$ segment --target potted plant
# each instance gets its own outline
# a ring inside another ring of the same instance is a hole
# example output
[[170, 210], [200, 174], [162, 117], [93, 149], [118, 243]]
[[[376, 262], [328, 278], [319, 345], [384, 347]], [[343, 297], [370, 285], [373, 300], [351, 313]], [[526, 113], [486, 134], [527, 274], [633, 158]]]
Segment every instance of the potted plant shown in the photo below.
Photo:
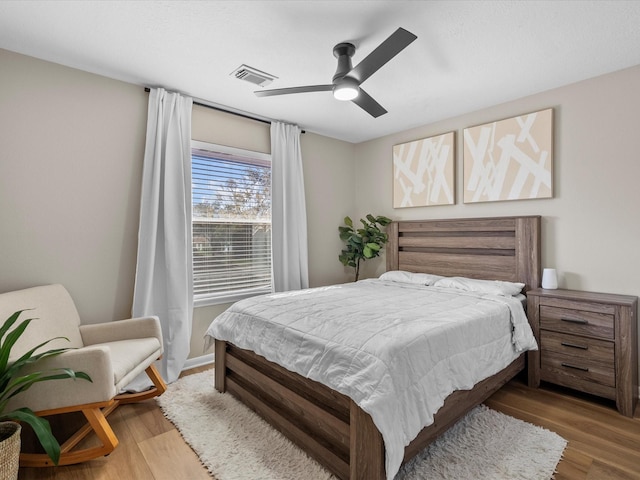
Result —
[[358, 281], [361, 261], [379, 256], [381, 248], [388, 242], [388, 235], [379, 228], [386, 227], [392, 220], [384, 216], [379, 216], [375, 217], [369, 213], [365, 219], [359, 219], [364, 228], [357, 229], [354, 227], [352, 219], [348, 216], [344, 219], [345, 226], [340, 226], [339, 231], [340, 239], [346, 242], [346, 246], [341, 252], [339, 259], [343, 265], [355, 268], [355, 281]]
[[[20, 425], [13, 422], [23, 422], [30, 425], [48, 456], [52, 459], [53, 463], [57, 465], [60, 457], [60, 446], [53, 434], [47, 420], [38, 416], [30, 409], [25, 407], [15, 409], [11, 411], [5, 411], [10, 398], [28, 389], [37, 382], [60, 379], [77, 378], [92, 381], [86, 373], [64, 368], [22, 373], [21, 369], [42, 359], [58, 355], [70, 349], [58, 348], [36, 353], [40, 349], [55, 339], [64, 339], [68, 341], [67, 337], [55, 337], [34, 347], [23, 354], [14, 361], [10, 360], [12, 348], [24, 332], [33, 319], [22, 320], [14, 329], [13, 327], [24, 310], [19, 310], [11, 315], [0, 328], [0, 422], [5, 425], [4, 429], [11, 432], [15, 441], [17, 429], [17, 449], [19, 455], [20, 441]], [[0, 441], [0, 457], [7, 453], [6, 448], [11, 448]], [[15, 459], [15, 479], [18, 469], [18, 455], [11, 454]], [[0, 473], [6, 468], [0, 464]], [[1, 478], [13, 478], [7, 475]], [[17, 425], [18, 429], [11, 425]]]

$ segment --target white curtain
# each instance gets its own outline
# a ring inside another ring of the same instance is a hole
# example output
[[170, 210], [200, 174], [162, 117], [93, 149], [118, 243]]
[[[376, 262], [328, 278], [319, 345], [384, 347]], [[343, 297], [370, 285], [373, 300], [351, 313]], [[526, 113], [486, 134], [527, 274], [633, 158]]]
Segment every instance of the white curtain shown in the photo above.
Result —
[[300, 143], [300, 127], [273, 121], [271, 127], [272, 187], [272, 255], [273, 287], [276, 292], [308, 288], [308, 271], [307, 228], [303, 170]]
[[[161, 374], [168, 383], [177, 379], [189, 354], [193, 307], [191, 213], [191, 123], [192, 99], [159, 88], [151, 90], [149, 97], [145, 153], [144, 157], [137, 264], [132, 316], [158, 315], [161, 321], [164, 344], [164, 352], [160, 367]], [[152, 385], [142, 374], [128, 386], [127, 390], [137, 391]]]

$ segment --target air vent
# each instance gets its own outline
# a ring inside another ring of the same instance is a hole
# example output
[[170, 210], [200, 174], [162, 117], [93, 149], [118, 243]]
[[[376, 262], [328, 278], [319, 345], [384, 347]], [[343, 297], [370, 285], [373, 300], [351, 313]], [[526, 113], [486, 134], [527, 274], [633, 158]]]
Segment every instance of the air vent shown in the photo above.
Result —
[[244, 80], [253, 84], [263, 87], [270, 84], [273, 80], [279, 78], [243, 64], [230, 74], [234, 76], [239, 79]]

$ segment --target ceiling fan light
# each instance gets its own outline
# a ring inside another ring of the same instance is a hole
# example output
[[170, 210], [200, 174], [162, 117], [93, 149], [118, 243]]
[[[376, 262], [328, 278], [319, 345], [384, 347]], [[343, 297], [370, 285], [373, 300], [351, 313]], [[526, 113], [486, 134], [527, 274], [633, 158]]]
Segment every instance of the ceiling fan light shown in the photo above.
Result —
[[339, 83], [334, 86], [333, 93], [334, 97], [338, 100], [345, 101], [349, 101], [355, 99], [359, 93], [359, 89], [357, 84], [354, 80], [346, 78]]

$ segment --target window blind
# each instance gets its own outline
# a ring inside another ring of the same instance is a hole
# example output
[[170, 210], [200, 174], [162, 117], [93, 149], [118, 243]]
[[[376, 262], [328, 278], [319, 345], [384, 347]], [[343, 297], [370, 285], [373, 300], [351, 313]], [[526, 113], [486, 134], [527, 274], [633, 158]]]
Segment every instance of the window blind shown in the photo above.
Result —
[[271, 292], [271, 166], [268, 160], [240, 155], [194, 148], [192, 154], [193, 249], [194, 299], [229, 297]]

